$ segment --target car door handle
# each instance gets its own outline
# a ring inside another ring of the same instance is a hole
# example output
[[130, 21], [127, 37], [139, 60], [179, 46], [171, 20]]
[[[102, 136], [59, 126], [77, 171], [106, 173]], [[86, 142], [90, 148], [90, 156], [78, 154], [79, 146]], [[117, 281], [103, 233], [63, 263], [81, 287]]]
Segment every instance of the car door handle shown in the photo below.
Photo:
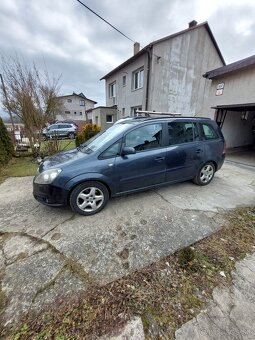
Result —
[[154, 161], [160, 162], [164, 160], [166, 158], [164, 157], [158, 157], [154, 159], [156, 160]]

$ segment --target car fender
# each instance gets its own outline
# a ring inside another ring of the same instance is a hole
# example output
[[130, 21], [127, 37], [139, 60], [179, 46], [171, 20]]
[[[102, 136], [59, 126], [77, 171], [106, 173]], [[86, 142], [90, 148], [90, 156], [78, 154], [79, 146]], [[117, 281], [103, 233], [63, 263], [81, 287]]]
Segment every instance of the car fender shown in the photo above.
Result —
[[116, 190], [115, 189], [115, 185], [113, 181], [110, 178], [99, 173], [96, 173], [92, 172], [90, 173], [81, 174], [79, 175], [74, 177], [67, 182], [66, 183], [64, 188], [69, 191], [72, 191], [73, 188], [79, 184], [86, 181], [98, 181], [106, 185], [109, 191], [109, 195], [112, 196], [113, 196]]

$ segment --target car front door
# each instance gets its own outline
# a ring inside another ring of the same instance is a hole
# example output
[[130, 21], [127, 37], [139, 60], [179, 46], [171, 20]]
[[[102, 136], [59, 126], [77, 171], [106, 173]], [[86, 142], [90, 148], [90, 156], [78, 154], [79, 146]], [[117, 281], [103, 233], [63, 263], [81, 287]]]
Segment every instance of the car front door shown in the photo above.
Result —
[[162, 124], [150, 124], [138, 127], [127, 134], [124, 138], [123, 146], [127, 147], [131, 147], [135, 149], [135, 154], [123, 155], [116, 158], [115, 169], [118, 182], [117, 192], [125, 192], [137, 189], [144, 188], [159, 184], [165, 181], [166, 162], [165, 164], [166, 149], [162, 141]]
[[186, 121], [180, 121], [168, 122], [168, 144], [166, 152], [166, 182], [172, 182], [185, 180], [190, 179], [196, 176], [198, 169], [203, 165], [204, 153], [204, 149], [203, 142], [200, 141], [199, 132], [197, 123]]

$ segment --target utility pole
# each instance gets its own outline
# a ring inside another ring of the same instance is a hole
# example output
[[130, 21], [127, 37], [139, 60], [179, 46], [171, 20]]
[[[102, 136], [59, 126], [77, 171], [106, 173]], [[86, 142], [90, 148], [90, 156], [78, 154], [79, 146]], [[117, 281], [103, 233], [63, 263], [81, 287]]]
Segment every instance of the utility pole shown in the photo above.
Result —
[[8, 111], [10, 116], [12, 127], [12, 134], [13, 142], [15, 145], [15, 129], [13, 120], [12, 113], [10, 109], [9, 103], [5, 87], [2, 75], [1, 73], [0, 75], [2, 86], [3, 92], [6, 100], [7, 106]]

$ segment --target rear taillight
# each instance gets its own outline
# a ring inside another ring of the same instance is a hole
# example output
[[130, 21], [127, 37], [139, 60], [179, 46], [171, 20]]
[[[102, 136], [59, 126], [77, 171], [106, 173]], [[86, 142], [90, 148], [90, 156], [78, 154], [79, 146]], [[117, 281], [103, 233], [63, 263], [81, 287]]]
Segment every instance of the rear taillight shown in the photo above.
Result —
[[226, 152], [226, 141], [224, 141], [224, 143], [223, 154], [227, 153]]

